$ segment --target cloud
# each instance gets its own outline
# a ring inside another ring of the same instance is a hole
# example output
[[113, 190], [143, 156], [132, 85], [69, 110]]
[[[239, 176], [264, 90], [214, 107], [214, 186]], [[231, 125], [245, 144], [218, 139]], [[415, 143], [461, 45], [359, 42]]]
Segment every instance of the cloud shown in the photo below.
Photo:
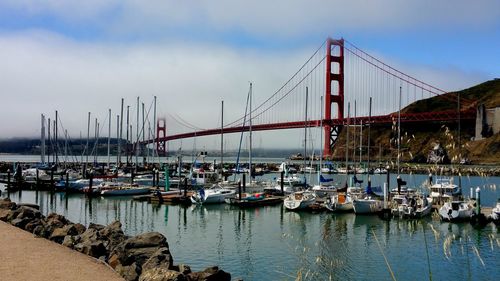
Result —
[[[78, 137], [80, 132], [86, 137], [87, 121], [87, 112], [92, 112], [92, 120], [97, 117], [101, 125], [101, 135], [107, 135], [107, 121], [108, 108], [112, 109], [113, 129], [122, 96], [131, 109], [130, 121], [136, 123], [136, 99], [139, 95], [147, 110], [151, 106], [154, 96], [158, 96], [158, 116], [167, 116], [167, 131], [168, 135], [192, 130], [179, 125], [174, 118], [202, 128], [217, 128], [220, 124], [220, 101], [225, 100], [225, 124], [243, 115], [249, 80], [254, 83], [254, 106], [266, 99], [286, 81], [310, 55], [315, 48], [310, 47], [279, 52], [233, 48], [201, 42], [195, 45], [182, 42], [133, 44], [129, 45], [106, 43], [83, 43], [52, 33], [40, 30], [0, 36], [0, 90], [3, 99], [0, 117], [3, 121], [0, 137], [25, 136], [37, 136], [40, 131], [40, 114], [44, 113], [49, 117], [54, 117], [54, 111], [58, 110], [64, 127], [72, 137]], [[450, 90], [459, 89], [487, 79], [482, 73], [471, 73], [452, 68], [438, 68], [401, 62], [394, 58], [382, 58], [386, 62], [423, 80]], [[282, 146], [286, 144], [297, 148], [304, 133], [295, 131], [295, 141], [290, 141], [290, 132], [274, 134], [259, 133], [265, 146]], [[284, 113], [302, 117], [304, 111], [297, 99], [291, 104], [299, 104], [300, 108], [282, 107], [266, 117], [271, 120]], [[324, 77], [322, 68], [314, 80], [318, 83]], [[217, 147], [215, 137], [207, 141], [207, 145]], [[311, 110], [310, 114], [320, 112]]]
[[145, 1], [133, 0], [120, 1], [116, 0], [64, 1], [48, 0], [44, 1], [28, 0], [5, 0], [0, 6], [5, 11], [14, 10], [26, 12], [27, 17], [48, 16], [56, 18], [73, 25], [88, 26], [97, 26], [110, 36], [139, 36], [150, 33], [158, 36], [158, 31], [171, 30], [167, 33], [167, 37], [176, 32], [184, 33], [189, 26], [190, 32], [201, 32], [208, 31], [225, 33], [242, 32], [261, 38], [281, 38], [308, 37], [311, 33], [327, 35], [333, 31], [392, 32], [406, 32], [418, 29], [432, 30], [481, 29], [495, 30], [498, 26], [500, 15], [500, 2], [493, 0], [477, 0], [472, 4], [467, 0], [457, 0], [451, 3], [445, 0], [432, 0], [410, 1], [391, 0], [369, 1], [363, 0], [341, 1], [313, 0], [309, 1], [287, 0], [267, 1], [263, 0], [243, 1], [221, 0], [217, 1], [205, 0], [198, 1], [156, 0]]

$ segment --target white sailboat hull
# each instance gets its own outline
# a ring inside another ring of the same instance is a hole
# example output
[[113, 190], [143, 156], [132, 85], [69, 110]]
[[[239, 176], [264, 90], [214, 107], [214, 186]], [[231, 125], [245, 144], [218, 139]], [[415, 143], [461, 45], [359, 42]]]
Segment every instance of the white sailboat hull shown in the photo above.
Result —
[[353, 208], [355, 213], [358, 214], [375, 214], [381, 211], [383, 207], [383, 202], [379, 200], [368, 198], [366, 199], [357, 199], [353, 201]]

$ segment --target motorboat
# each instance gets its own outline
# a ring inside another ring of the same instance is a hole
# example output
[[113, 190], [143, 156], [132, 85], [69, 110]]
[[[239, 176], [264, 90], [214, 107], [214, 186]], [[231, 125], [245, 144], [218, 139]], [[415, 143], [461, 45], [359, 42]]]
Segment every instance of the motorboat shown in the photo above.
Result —
[[499, 225], [500, 221], [500, 198], [493, 209], [492, 207], [491, 214], [489, 215], [489, 219], [493, 221], [495, 224]]
[[121, 184], [123, 185], [114, 186], [113, 188], [109, 188], [101, 189], [101, 193], [100, 191], [101, 196], [131, 196], [147, 194], [151, 192], [151, 191], [150, 187], [146, 186], [140, 186], [136, 184]]
[[284, 205], [286, 209], [291, 210], [297, 210], [304, 209], [310, 206], [316, 202], [316, 197], [317, 197], [315, 193], [309, 190], [305, 190], [307, 191], [298, 191], [288, 195], [284, 200]]
[[211, 188], [207, 189], [201, 188], [190, 197], [191, 202], [195, 204], [211, 204], [224, 203], [226, 198], [230, 197], [234, 197], [235, 193], [236, 193], [234, 189], [223, 188], [217, 185], [216, 185]]
[[455, 199], [462, 194], [460, 187], [458, 185], [454, 184], [452, 178], [446, 177], [436, 179], [436, 183], [430, 187], [430, 193], [431, 203], [433, 204], [441, 202], [446, 202], [451, 201]]
[[454, 201], [445, 202], [443, 206], [439, 210], [438, 212], [442, 220], [451, 222], [456, 221], [465, 221], [470, 219], [473, 213], [473, 206], [469, 202], [463, 201], [454, 200]]

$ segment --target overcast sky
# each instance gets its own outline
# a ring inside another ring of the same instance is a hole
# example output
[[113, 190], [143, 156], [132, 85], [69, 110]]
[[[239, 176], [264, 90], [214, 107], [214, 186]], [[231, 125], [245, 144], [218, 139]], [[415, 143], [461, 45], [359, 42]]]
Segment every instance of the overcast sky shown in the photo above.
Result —
[[[243, 115], [249, 80], [254, 82], [254, 103], [264, 100], [283, 84], [327, 37], [344, 37], [366, 51], [384, 59], [408, 73], [448, 91], [457, 90], [500, 76], [500, 0], [455, 1], [433, 0], [404, 1], [396, 0], [368, 1], [364, 0], [336, 1], [307, 0], [249, 1], [100, 0], [0, 0], [0, 138], [40, 136], [40, 113], [53, 118], [55, 109], [59, 111], [61, 122], [73, 138], [86, 133], [88, 112], [101, 123], [101, 135], [107, 135], [107, 109], [112, 108], [112, 121], [116, 120], [121, 98], [134, 110], [137, 96], [149, 107], [154, 96], [158, 96], [158, 115], [167, 117], [167, 124], [175, 132], [190, 130], [176, 125], [173, 117], [201, 128], [218, 127], [220, 122], [220, 100], [225, 102], [225, 121]], [[256, 145], [262, 147], [300, 147], [302, 141], [297, 133], [256, 133]], [[198, 145], [209, 148], [218, 146], [216, 137], [198, 139]], [[231, 137], [226, 144], [229, 148], [237, 148], [236, 137]], [[192, 142], [185, 140], [182, 146], [192, 146]]]

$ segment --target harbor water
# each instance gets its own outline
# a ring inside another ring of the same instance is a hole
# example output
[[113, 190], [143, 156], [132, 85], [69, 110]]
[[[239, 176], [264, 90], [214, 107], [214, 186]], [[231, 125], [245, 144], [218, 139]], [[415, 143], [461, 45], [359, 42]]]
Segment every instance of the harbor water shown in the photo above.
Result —
[[[45, 215], [51, 212], [62, 214], [74, 222], [108, 224], [116, 220], [121, 221], [126, 234], [133, 235], [150, 231], [158, 231], [166, 236], [175, 262], [189, 264], [196, 271], [215, 264], [237, 277], [247, 280], [302, 280], [416, 280], [489, 280], [496, 280], [500, 274], [500, 239], [498, 227], [491, 223], [482, 229], [475, 229], [468, 223], [444, 223], [432, 216], [421, 220], [400, 220], [382, 221], [376, 216], [358, 216], [351, 214], [296, 212], [286, 211], [282, 205], [246, 209], [225, 205], [186, 206], [176, 205], [153, 205], [146, 202], [137, 202], [125, 197], [117, 198], [90, 198], [77, 194], [25, 191], [7, 194], [4, 190], [1, 197], [9, 196], [13, 201], [38, 204]], [[500, 177], [464, 177], [462, 181], [464, 195], [468, 196], [467, 187], [481, 187], [482, 205], [492, 207], [499, 196]], [[401, 175], [412, 186], [423, 186], [428, 175]], [[386, 175], [376, 175], [371, 177], [374, 185], [384, 182]], [[334, 181], [341, 182], [346, 176], [333, 175]], [[395, 182], [395, 177], [391, 176], [391, 187]], [[278, 177], [270, 173], [267, 178]], [[316, 177], [312, 174], [311, 181]]]

